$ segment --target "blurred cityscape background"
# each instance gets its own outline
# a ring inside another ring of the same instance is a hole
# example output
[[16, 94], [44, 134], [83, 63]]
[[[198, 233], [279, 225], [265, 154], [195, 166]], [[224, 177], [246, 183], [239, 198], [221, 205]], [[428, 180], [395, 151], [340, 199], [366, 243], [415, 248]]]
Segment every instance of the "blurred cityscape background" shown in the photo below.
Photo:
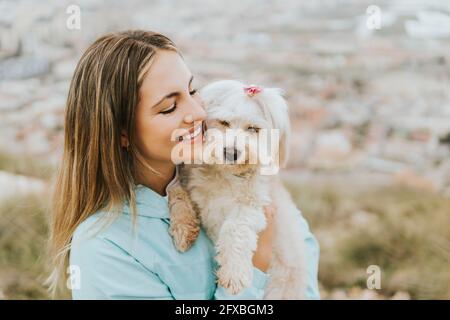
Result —
[[[180, 47], [199, 87], [215, 79], [240, 79], [245, 82], [283, 88], [290, 107], [293, 135], [289, 166], [283, 173], [283, 178], [322, 246], [319, 276], [321, 294], [324, 299], [450, 299], [450, 0], [404, 0], [382, 1], [348, 0], [298, 0], [278, 1], [258, 0], [222, 1], [190, 0], [64, 1], [0, 0], [0, 299], [48, 299], [43, 283], [47, 270], [45, 252], [50, 188], [63, 145], [63, 116], [69, 83], [77, 61], [90, 43], [106, 32], [137, 28], [157, 31], [167, 35]], [[367, 268], [372, 265], [379, 266], [381, 273], [381, 289], [372, 291], [367, 286]], [[79, 13], [79, 25], [72, 18]]]

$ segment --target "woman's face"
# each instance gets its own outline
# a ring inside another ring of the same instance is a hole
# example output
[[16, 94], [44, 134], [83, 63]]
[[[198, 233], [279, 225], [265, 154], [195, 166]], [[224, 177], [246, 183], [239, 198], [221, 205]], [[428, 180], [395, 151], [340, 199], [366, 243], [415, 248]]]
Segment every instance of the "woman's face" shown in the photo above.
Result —
[[[171, 160], [172, 149], [179, 143], [188, 144], [190, 148], [201, 144], [203, 139], [201, 130], [202, 122], [207, 117], [196, 89], [193, 85], [193, 77], [180, 55], [174, 51], [163, 50], [156, 53], [151, 66], [144, 79], [139, 93], [140, 97], [136, 112], [136, 145], [149, 164], [166, 163]], [[179, 128], [190, 130], [193, 134], [186, 133], [180, 141], [173, 141], [173, 132]]]

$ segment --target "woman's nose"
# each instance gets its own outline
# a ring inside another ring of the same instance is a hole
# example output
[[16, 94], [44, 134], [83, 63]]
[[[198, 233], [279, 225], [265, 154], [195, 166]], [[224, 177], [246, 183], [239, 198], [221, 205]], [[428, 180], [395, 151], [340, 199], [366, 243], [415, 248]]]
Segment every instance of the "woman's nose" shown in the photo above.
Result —
[[200, 102], [198, 101], [193, 97], [191, 97], [188, 108], [186, 108], [186, 112], [184, 116], [183, 121], [188, 124], [190, 124], [194, 122], [195, 121], [202, 121], [206, 119], [206, 113], [202, 106]]

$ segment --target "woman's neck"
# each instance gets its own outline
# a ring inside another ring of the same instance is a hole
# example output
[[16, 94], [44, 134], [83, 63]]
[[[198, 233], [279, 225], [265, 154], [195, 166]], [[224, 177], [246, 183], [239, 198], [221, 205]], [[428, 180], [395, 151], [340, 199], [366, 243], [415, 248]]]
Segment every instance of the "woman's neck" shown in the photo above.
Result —
[[159, 163], [150, 165], [153, 169], [161, 174], [161, 176], [145, 168], [140, 168], [137, 170], [139, 173], [136, 180], [138, 184], [141, 184], [151, 189], [161, 195], [166, 197], [166, 187], [174, 177], [175, 173], [175, 164], [168, 162], [170, 163]]

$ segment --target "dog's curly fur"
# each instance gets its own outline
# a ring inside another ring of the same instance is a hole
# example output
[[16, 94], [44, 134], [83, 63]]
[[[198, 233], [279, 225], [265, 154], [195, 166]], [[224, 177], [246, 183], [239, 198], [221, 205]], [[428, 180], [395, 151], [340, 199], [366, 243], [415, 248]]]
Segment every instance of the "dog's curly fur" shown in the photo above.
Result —
[[[265, 294], [264, 299], [303, 299], [305, 294], [306, 263], [304, 259], [304, 236], [301, 232], [300, 221], [300, 213], [277, 175], [264, 175], [260, 173], [261, 164], [248, 164], [247, 158], [242, 164], [182, 165], [179, 174], [179, 182], [169, 190], [169, 200], [171, 215], [170, 233], [178, 250], [186, 252], [198, 236], [200, 223], [216, 246], [218, 267], [218, 284], [228, 289], [230, 293], [236, 294], [251, 284], [253, 271], [252, 258], [257, 246], [258, 233], [266, 227], [266, 223], [263, 206], [271, 203], [278, 209], [275, 216], [273, 254], [269, 270], [270, 278]], [[279, 129], [281, 133], [279, 155], [281, 164], [286, 163], [290, 128], [287, 106], [279, 90], [266, 88], [261, 92], [252, 97], [247, 96], [243, 90], [244, 84], [237, 81], [227, 80], [212, 83], [200, 91], [208, 114], [207, 129], [214, 128], [224, 131], [223, 121], [227, 121], [230, 128], [243, 128], [250, 124], [269, 129]], [[245, 147], [247, 156], [253, 152], [254, 146], [248, 143]]]

